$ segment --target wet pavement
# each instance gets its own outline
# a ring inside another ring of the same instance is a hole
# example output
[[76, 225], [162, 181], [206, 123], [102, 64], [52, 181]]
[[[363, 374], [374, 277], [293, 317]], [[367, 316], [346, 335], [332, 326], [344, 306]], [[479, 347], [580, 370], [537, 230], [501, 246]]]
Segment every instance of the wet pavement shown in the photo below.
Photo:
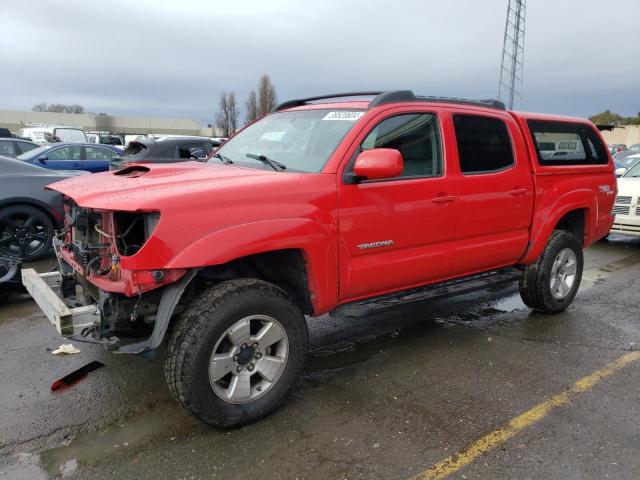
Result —
[[[151, 361], [135, 356], [115, 355], [93, 345], [77, 344], [82, 353], [61, 358], [50, 353], [63, 342], [27, 296], [16, 296], [0, 305], [0, 384], [0, 479], [91, 478], [264, 479], [410, 479], [503, 425], [521, 413], [570, 387], [574, 382], [640, 346], [640, 240], [614, 236], [608, 241], [599, 242], [585, 252], [585, 278], [575, 302], [564, 314], [545, 316], [533, 313], [521, 303], [515, 286], [506, 286], [365, 318], [336, 318], [329, 316], [309, 320], [312, 350], [303, 379], [284, 406], [268, 418], [239, 430], [223, 431], [207, 427], [185, 413], [170, 397], [162, 372], [163, 352]], [[553, 411], [539, 421], [452, 474], [450, 478], [552, 478], [625, 479], [640, 478], [640, 362], [635, 362]], [[58, 393], [49, 392], [51, 382], [94, 359], [106, 364], [74, 386]]]

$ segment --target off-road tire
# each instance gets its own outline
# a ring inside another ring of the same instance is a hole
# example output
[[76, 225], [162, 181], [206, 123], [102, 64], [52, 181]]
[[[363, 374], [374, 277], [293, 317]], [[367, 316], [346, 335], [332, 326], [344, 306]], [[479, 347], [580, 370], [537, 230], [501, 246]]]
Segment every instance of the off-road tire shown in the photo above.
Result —
[[[208, 424], [222, 428], [233, 428], [241, 426], [266, 416], [278, 408], [301, 376], [308, 350], [308, 329], [303, 313], [286, 292], [274, 285], [257, 279], [237, 279], [220, 283], [202, 292], [185, 310], [174, 329], [168, 345], [168, 353], [164, 370], [169, 389], [178, 402], [193, 415]], [[251, 315], [268, 315], [276, 319], [285, 330], [289, 344], [287, 363], [279, 378], [264, 395], [248, 403], [238, 404], [227, 402], [215, 394], [210, 383], [208, 370], [212, 352], [221, 335], [238, 320]]]
[[[583, 253], [580, 241], [570, 232], [563, 230], [555, 230], [551, 236], [540, 257], [533, 263], [526, 266], [519, 282], [520, 295], [524, 303], [529, 307], [537, 311], [550, 314], [564, 311], [574, 299], [580, 284], [583, 270]], [[550, 283], [552, 266], [557, 255], [565, 248], [571, 249], [576, 257], [576, 277], [570, 291], [563, 299], [559, 300], [552, 296]]]

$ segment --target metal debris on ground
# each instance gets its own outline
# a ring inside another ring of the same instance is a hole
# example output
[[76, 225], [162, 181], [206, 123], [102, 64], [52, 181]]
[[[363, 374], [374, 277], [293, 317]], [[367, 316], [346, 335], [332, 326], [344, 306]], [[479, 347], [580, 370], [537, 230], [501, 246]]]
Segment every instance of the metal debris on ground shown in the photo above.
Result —
[[101, 362], [95, 361], [91, 362], [60, 379], [52, 383], [51, 387], [51, 391], [55, 391], [64, 387], [67, 387], [77, 382], [83, 378], [89, 373], [95, 370], [104, 366]]

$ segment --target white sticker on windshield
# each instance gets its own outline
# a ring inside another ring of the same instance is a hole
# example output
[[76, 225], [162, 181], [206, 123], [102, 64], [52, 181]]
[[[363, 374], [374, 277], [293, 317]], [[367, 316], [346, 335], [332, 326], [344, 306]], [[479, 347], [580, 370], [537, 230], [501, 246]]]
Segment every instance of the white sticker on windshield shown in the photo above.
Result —
[[324, 120], [333, 120], [350, 121], [354, 121], [358, 119], [363, 116], [365, 112], [357, 111], [334, 111], [330, 112], [321, 119]]
[[277, 142], [282, 141], [287, 132], [285, 131], [268, 131], [270, 132], [265, 132], [259, 139], [259, 141], [263, 141], [261, 140], [268, 141]]

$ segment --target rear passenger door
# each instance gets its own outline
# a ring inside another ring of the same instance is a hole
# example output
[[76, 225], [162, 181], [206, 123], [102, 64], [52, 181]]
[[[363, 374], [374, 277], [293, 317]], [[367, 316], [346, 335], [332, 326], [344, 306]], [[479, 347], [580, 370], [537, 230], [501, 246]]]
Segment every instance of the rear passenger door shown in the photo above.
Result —
[[452, 122], [456, 140], [459, 175], [459, 197], [454, 245], [454, 274], [463, 275], [514, 264], [525, 252], [529, 239], [529, 228], [533, 211], [534, 192], [532, 174], [525, 145], [517, 125], [507, 113], [480, 113], [462, 110], [453, 111]]
[[98, 172], [107, 171], [109, 168], [109, 164], [112, 158], [117, 155], [117, 153], [107, 148], [98, 146], [85, 146], [83, 158], [78, 169], [94, 172]]

